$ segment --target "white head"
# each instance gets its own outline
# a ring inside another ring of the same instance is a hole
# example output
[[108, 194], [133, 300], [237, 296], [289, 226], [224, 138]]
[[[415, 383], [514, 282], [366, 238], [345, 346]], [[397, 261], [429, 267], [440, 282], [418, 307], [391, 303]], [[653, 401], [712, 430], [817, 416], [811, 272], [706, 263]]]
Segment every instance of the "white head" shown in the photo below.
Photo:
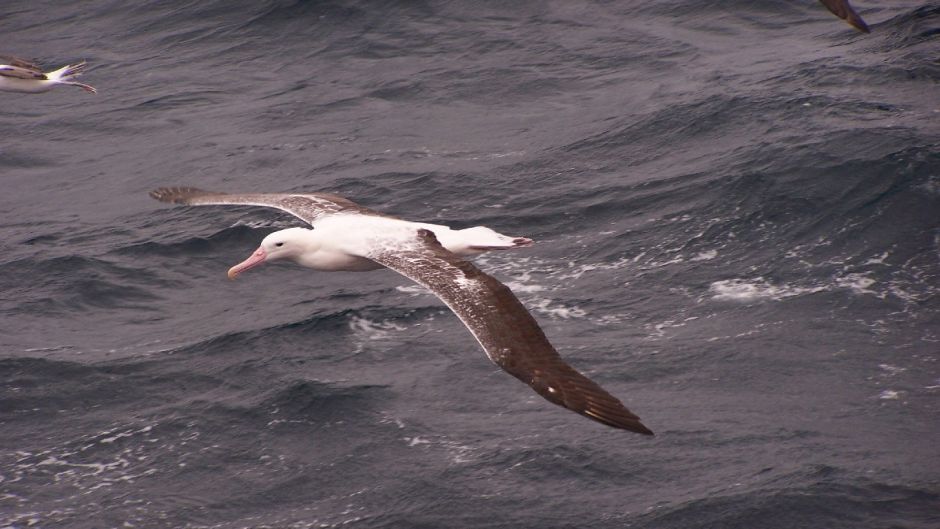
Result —
[[297, 261], [304, 253], [317, 250], [318, 245], [311, 229], [295, 227], [274, 232], [265, 237], [257, 250], [246, 260], [232, 267], [228, 272], [228, 277], [233, 280], [241, 273], [264, 263], [287, 259]]

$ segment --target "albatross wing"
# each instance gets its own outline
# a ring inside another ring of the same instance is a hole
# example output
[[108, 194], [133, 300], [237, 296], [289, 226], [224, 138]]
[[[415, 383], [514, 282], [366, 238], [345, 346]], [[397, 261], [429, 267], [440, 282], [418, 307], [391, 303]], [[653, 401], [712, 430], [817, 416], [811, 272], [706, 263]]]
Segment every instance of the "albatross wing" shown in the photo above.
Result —
[[869, 27], [848, 2], [848, 0], [820, 0], [822, 4], [826, 6], [833, 14], [844, 20], [857, 29], [865, 33], [870, 33]]
[[510, 374], [529, 385], [545, 399], [609, 426], [649, 435], [654, 434], [616, 398], [566, 363], [550, 343], [536, 321], [508, 288], [470, 263], [443, 248], [430, 230], [421, 229], [415, 234], [414, 239], [403, 244], [376, 245], [367, 257], [407, 277], [431, 290], [458, 316], [479, 342], [490, 359]]
[[162, 202], [190, 205], [240, 205], [268, 207], [284, 211], [312, 224], [318, 219], [328, 215], [340, 213], [353, 213], [372, 216], [388, 216], [364, 207], [340, 196], [326, 193], [304, 194], [276, 193], [234, 194], [207, 191], [190, 187], [165, 187], [156, 189], [150, 192], [151, 197]]

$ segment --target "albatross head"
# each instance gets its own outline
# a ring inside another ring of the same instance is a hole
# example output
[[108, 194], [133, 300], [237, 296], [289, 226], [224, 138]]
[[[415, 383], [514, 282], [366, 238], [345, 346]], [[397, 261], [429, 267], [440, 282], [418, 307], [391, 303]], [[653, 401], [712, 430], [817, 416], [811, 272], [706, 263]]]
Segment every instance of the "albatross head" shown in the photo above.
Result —
[[241, 273], [264, 263], [287, 259], [296, 261], [305, 253], [316, 249], [311, 247], [313, 240], [313, 230], [302, 228], [289, 228], [272, 233], [265, 237], [257, 250], [247, 259], [229, 269], [228, 274], [229, 279], [234, 279]]

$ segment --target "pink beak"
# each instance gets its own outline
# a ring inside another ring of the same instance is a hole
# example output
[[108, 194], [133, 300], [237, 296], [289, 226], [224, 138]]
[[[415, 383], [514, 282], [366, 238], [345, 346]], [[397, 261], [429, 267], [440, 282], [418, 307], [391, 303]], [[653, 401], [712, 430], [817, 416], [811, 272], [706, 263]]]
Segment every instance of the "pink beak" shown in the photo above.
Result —
[[228, 272], [228, 278], [234, 280], [240, 273], [264, 263], [266, 259], [267, 255], [265, 251], [262, 247], [259, 247], [251, 256], [242, 262], [230, 268]]

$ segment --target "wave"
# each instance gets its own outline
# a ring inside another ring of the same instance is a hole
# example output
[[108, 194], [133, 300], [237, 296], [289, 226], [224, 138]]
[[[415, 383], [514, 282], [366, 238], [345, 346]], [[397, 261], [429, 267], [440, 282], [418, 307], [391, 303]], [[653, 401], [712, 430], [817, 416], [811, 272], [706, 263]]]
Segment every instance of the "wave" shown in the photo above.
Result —
[[718, 526], [730, 528], [744, 528], [758, 526], [772, 528], [786, 528], [800, 526], [814, 526], [824, 519], [826, 527], [841, 528], [872, 527], [898, 524], [912, 528], [926, 528], [931, 526], [940, 496], [929, 487], [878, 481], [862, 477], [851, 480], [851, 484], [833, 478], [842, 472], [832, 467], [821, 466], [778, 479], [778, 483], [768, 487], [757, 487], [740, 484], [745, 490], [738, 492], [726, 492], [672, 506], [666, 505], [636, 516], [635, 527], [692, 526]]

